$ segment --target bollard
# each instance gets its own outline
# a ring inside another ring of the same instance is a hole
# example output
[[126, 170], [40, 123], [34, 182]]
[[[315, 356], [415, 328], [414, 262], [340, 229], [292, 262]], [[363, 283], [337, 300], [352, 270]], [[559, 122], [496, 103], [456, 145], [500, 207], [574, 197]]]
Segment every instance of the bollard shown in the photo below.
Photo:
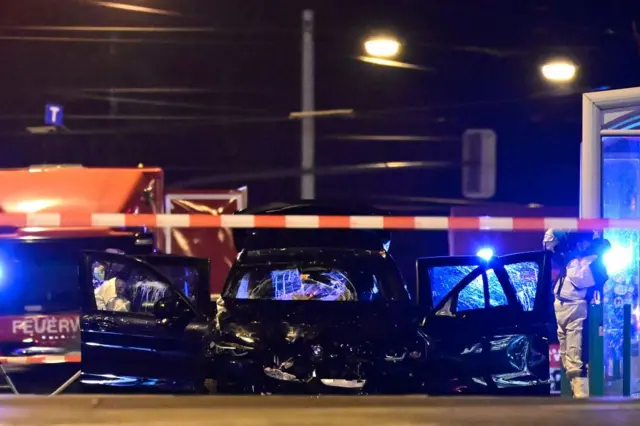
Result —
[[604, 364], [604, 344], [603, 321], [603, 305], [598, 303], [589, 305], [588, 323], [589, 357], [589, 392], [590, 396], [604, 396], [604, 375], [605, 371]]
[[560, 386], [561, 396], [564, 397], [572, 397], [573, 395], [571, 388], [570, 382], [567, 377], [566, 374], [564, 367], [562, 367], [561, 370], [561, 381]]
[[623, 337], [622, 360], [623, 365], [622, 369], [623, 379], [623, 396], [631, 396], [631, 338], [632, 334], [631, 325], [631, 304], [625, 304], [623, 314]]

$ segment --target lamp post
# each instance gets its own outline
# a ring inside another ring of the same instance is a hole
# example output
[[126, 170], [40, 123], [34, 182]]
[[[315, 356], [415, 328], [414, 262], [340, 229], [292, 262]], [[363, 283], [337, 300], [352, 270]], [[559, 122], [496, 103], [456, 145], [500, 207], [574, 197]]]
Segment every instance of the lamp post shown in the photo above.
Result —
[[301, 199], [306, 200], [311, 200], [315, 199], [315, 175], [313, 169], [315, 166], [315, 119], [312, 113], [315, 108], [314, 67], [314, 53], [313, 34], [314, 20], [313, 11], [304, 9], [302, 19], [302, 113], [306, 115], [302, 118], [301, 151], [301, 164], [302, 172], [300, 184], [300, 189]]

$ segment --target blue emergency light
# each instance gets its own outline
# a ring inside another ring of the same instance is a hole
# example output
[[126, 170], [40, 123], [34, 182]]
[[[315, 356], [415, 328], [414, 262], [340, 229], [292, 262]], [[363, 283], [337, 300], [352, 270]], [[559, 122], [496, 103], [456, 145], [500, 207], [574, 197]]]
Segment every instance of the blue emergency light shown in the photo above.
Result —
[[476, 254], [477, 256], [486, 261], [488, 261], [494, 256], [494, 252], [492, 248], [481, 248]]

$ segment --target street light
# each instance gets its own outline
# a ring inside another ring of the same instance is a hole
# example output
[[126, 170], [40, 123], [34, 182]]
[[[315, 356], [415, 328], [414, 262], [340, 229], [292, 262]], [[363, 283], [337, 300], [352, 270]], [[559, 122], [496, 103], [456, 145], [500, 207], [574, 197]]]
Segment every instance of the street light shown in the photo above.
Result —
[[401, 46], [400, 42], [393, 38], [387, 37], [374, 37], [376, 38], [371, 38], [364, 42], [364, 47], [366, 52], [369, 56], [379, 58], [392, 58], [398, 55]]
[[549, 81], [559, 83], [564, 83], [574, 81], [577, 71], [577, 67], [573, 62], [565, 60], [549, 61], [541, 67], [541, 71], [544, 78]]

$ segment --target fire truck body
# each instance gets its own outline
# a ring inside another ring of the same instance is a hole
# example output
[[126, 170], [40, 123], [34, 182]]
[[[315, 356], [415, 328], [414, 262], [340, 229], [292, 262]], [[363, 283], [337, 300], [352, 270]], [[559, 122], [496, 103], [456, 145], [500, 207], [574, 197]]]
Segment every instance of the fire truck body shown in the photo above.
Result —
[[[228, 229], [176, 229], [162, 230], [135, 228], [44, 228], [25, 223], [20, 226], [0, 226], [0, 344], [0, 362], [5, 363], [28, 357], [45, 362], [52, 359], [65, 362], [64, 356], [79, 350], [79, 301], [77, 285], [78, 262], [81, 250], [100, 250], [115, 249], [130, 254], [151, 254], [155, 251], [212, 258], [212, 292], [217, 294], [236, 254]], [[213, 214], [231, 213], [246, 206], [246, 188], [235, 191], [165, 191], [163, 172], [160, 168], [88, 168], [73, 165], [69, 166], [36, 166], [24, 169], [0, 170], [0, 213], [67, 213], [79, 215], [97, 213], [156, 214], [163, 213]]]

